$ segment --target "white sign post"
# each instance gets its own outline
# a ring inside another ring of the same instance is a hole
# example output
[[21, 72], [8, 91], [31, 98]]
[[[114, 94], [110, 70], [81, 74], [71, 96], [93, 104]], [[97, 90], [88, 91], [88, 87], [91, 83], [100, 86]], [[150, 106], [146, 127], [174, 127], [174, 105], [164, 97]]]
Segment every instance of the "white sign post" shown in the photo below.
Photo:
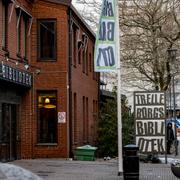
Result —
[[118, 171], [118, 175], [121, 175], [123, 171], [122, 154], [122, 131], [121, 110], [121, 79], [120, 58], [120, 48], [119, 35], [120, 37], [119, 30], [119, 15], [118, 0], [103, 0], [101, 16], [100, 17], [99, 25], [98, 30], [96, 35], [96, 39], [94, 55], [94, 68], [96, 72], [117, 72], [118, 76], [118, 87], [117, 94], [118, 100], [117, 98], [118, 120]]

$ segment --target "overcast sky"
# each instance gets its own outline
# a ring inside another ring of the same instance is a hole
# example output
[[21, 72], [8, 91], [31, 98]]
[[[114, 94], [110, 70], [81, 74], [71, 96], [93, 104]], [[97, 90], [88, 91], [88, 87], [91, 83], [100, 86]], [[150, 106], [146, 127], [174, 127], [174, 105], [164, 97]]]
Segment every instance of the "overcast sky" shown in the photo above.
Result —
[[76, 4], [76, 0], [72, 0], [72, 4], [75, 5]]
[[[135, 90], [131, 89], [130, 88], [127, 92], [127, 88], [126, 90], [121, 89], [123, 90], [121, 90], [124, 95], [125, 93], [128, 99], [129, 105], [131, 105], [133, 108], [133, 91]], [[75, 3], [79, 0], [72, 0], [72, 4], [74, 5], [77, 10], [79, 10], [83, 9], [83, 5], [82, 5]], [[108, 82], [110, 81], [108, 80], [106, 88], [111, 91], [112, 89], [112, 83]], [[87, 9], [87, 14], [89, 12]], [[85, 7], [88, 8], [88, 6]]]
[[78, 5], [80, 4], [77, 5], [76, 1], [78, 0], [72, 0], [72, 4], [78, 9], [83, 5]]

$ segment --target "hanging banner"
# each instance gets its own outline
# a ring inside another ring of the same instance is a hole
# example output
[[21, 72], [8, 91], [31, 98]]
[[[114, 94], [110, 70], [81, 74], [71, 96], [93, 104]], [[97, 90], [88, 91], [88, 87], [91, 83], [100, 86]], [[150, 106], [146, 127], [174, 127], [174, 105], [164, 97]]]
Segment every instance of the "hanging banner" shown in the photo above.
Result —
[[118, 10], [116, 4], [116, 0], [104, 0], [103, 2], [101, 15], [98, 29], [96, 37], [95, 49], [94, 54], [94, 68], [96, 72], [104, 72], [115, 71], [117, 66], [117, 52], [118, 48], [117, 44], [119, 43], [119, 38], [117, 34], [118, 26], [119, 26], [117, 22], [118, 18], [116, 14]]
[[166, 112], [165, 105], [165, 93], [160, 91], [156, 92], [152, 91], [154, 92], [134, 92], [134, 106], [136, 133], [136, 143], [139, 147], [139, 151], [142, 153], [161, 153], [161, 154], [166, 152], [166, 148], [165, 127], [165, 116]]

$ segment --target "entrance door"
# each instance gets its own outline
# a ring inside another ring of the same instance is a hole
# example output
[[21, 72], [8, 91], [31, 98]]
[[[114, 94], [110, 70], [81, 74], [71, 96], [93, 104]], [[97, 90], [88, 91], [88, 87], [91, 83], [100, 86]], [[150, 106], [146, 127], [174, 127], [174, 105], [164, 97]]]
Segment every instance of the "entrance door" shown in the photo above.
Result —
[[17, 159], [17, 145], [16, 141], [17, 133], [17, 105], [13, 104], [2, 103], [2, 111], [1, 128], [2, 126], [1, 133], [1, 149], [0, 153], [1, 161], [11, 161]]

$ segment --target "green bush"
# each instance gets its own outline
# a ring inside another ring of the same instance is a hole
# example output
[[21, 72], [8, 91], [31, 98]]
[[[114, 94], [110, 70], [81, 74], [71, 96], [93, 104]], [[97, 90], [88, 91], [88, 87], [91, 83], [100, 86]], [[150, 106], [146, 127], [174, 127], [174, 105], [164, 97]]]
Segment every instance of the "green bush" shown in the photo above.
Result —
[[[114, 157], [118, 155], [118, 141], [117, 120], [117, 102], [116, 98], [113, 99], [109, 99], [105, 102], [101, 104], [99, 119], [98, 128], [98, 145], [97, 143], [98, 149], [98, 153], [99, 157], [108, 157], [106, 156]], [[125, 145], [133, 142], [134, 132], [134, 121], [132, 115], [129, 111], [129, 109], [127, 105], [127, 99], [123, 98], [121, 105], [122, 109], [122, 136], [123, 146]], [[116, 97], [116, 93], [115, 96]]]

